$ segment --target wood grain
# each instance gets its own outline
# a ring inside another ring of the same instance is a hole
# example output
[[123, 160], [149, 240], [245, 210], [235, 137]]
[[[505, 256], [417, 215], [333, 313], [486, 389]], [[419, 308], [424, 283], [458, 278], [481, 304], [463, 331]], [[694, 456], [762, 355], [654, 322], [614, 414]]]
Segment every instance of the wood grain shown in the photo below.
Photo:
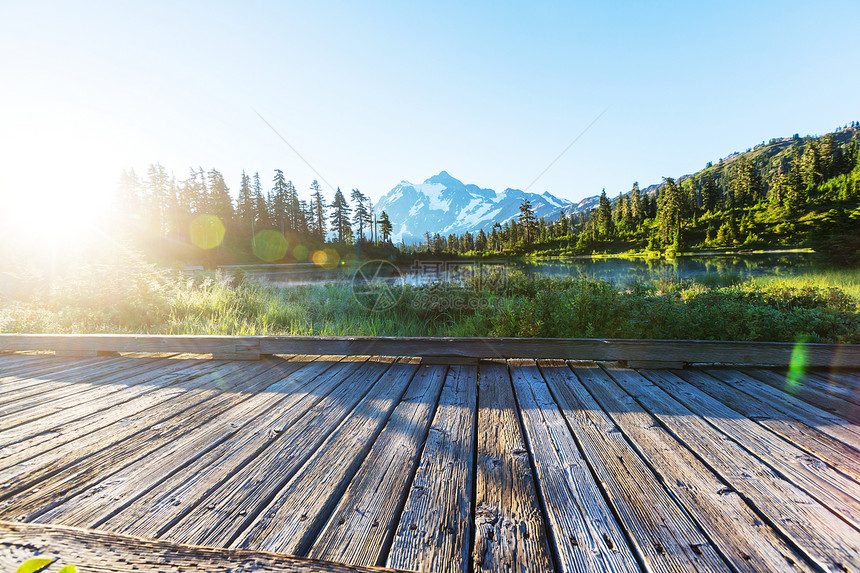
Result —
[[467, 572], [470, 551], [471, 511], [473, 491], [475, 413], [477, 405], [477, 367], [458, 365], [449, 369], [418, 468], [406, 501], [387, 561], [389, 567], [438, 573]]

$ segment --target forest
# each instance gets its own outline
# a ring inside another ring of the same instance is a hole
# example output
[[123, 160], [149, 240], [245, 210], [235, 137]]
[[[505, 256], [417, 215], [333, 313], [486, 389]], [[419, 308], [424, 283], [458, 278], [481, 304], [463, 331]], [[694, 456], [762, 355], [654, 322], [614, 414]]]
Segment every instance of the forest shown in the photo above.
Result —
[[706, 250], [752, 250], [782, 248], [811, 248], [847, 265], [857, 261], [860, 239], [860, 126], [855, 122], [819, 137], [777, 138], [719, 160], [695, 174], [664, 178], [662, 183], [642, 191], [636, 182], [629, 191], [611, 199], [603, 190], [597, 208], [569, 215], [563, 211], [555, 220], [537, 219], [527, 201], [521, 205], [519, 217], [474, 233], [452, 234], [426, 233], [422, 245], [392, 244], [392, 225], [385, 211], [377, 213], [370, 198], [356, 188], [346, 195], [338, 187], [329, 201], [317, 180], [312, 182], [304, 199], [282, 170], [276, 170], [265, 188], [259, 173], [242, 174], [235, 200], [219, 170], [191, 169], [187, 179], [178, 180], [159, 164], [150, 165], [143, 179], [130, 169], [122, 174], [117, 196], [117, 211], [132, 243], [154, 260], [211, 265], [239, 262], [309, 261], [328, 247], [342, 254], [361, 246], [366, 256], [413, 257], [419, 253], [437, 256], [545, 256], [626, 253], [669, 255]]

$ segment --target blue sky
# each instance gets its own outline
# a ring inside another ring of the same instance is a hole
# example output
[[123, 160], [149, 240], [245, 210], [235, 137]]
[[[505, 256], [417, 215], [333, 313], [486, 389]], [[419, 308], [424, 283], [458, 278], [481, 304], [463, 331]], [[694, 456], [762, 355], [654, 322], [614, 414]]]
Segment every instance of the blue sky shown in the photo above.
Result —
[[6, 2], [0, 18], [0, 192], [71, 208], [98, 202], [111, 191], [123, 167], [140, 171], [156, 160], [183, 179], [191, 165], [220, 168], [235, 191], [241, 170], [259, 171], [267, 186], [278, 167], [305, 193], [315, 174], [255, 114], [259, 111], [333, 187], [358, 188], [376, 198], [403, 179], [418, 182], [444, 169], [465, 182], [493, 188], [526, 187], [601, 111], [607, 111], [532, 188], [575, 200], [606, 189], [612, 195], [637, 181], [645, 185], [702, 168], [705, 163], [775, 136], [826, 132], [860, 117], [860, 33], [860, 2], [629, 2], [580, 4], [569, 2], [233, 2]]

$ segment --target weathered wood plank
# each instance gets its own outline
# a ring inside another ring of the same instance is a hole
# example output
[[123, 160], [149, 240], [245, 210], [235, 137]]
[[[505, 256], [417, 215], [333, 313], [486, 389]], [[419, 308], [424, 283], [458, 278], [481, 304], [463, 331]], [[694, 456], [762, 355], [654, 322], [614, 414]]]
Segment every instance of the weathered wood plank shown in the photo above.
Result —
[[[127, 388], [121, 395], [128, 399], [118, 400], [115, 395], [110, 395], [106, 403], [94, 401], [50, 416], [44, 416], [5, 430], [0, 431], [0, 441], [7, 444], [0, 452], [0, 481], [16, 479], [17, 473], [8, 469], [23, 463], [20, 469], [25, 473], [30, 473], [42, 465], [52, 463], [61, 457], [104, 444], [105, 439], [118, 439], [144, 427], [140, 425], [140, 418], [130, 418], [144, 409], [150, 409], [170, 399], [183, 395], [186, 391], [206, 387], [212, 383], [213, 377], [205, 378], [206, 373], [225, 372], [226, 367], [223, 363], [198, 364], [166, 372], [153, 381], [150, 377], [147, 383]], [[112, 425], [109, 430], [98, 432], [103, 426]], [[76, 440], [74, 445], [62, 446]]]
[[40, 525], [0, 522], [0, 570], [14, 572], [22, 562], [36, 557], [51, 559], [55, 568], [64, 565], [76, 565], [78, 571], [92, 573], [230, 573], [241, 571], [254, 571], [258, 573], [371, 573], [394, 570], [372, 567], [361, 567], [308, 560], [290, 556], [261, 552], [201, 547], [53, 525]]
[[754, 456], [691, 411], [660, 388], [633, 370], [608, 366], [606, 369], [619, 385], [640, 403], [670, 431], [696, 453], [733, 489], [739, 493], [763, 515], [811, 561], [822, 569], [839, 573], [860, 567], [860, 532], [851, 527], [801, 489], [784, 479]]
[[860, 425], [853, 424], [841, 417], [828, 412], [773, 387], [738, 370], [722, 369], [707, 369], [706, 372], [744, 393], [767, 401], [786, 415], [810, 425], [844, 443], [852, 447], [860, 452]]
[[[206, 422], [246, 399], [255, 391], [261, 389], [255, 377], [268, 368], [266, 364], [254, 363], [247, 378], [232, 379], [224, 378], [217, 371], [204, 376], [210, 381], [209, 388], [188, 391], [173, 401], [179, 408], [164, 414], [156, 412], [145, 418], [143, 429], [121, 439], [113, 435], [90, 451], [76, 451], [31, 471], [20, 472], [14, 481], [6, 481], [7, 487], [0, 492], [0, 518], [30, 519], [88, 488], [93, 480], [103, 479], [189, 431], [192, 427]], [[9, 470], [19, 472], [26, 467], [26, 462]], [[225, 365], [225, 369], [238, 363]]]
[[[0, 350], [45, 350], [83, 352], [91, 351], [128, 352], [182, 352], [217, 355], [224, 358], [243, 359], [254, 359], [259, 358], [260, 337], [246, 336], [201, 336], [167, 335], [103, 334], [71, 335], [41, 334], [0, 334]], [[282, 354], [290, 352], [272, 352], [268, 354]], [[332, 354], [323, 352], [314, 354]]]
[[[92, 411], [112, 406], [117, 400], [116, 395], [153, 379], [158, 374], [151, 374], [159, 369], [158, 363], [149, 362], [144, 364], [130, 364], [127, 370], [114, 365], [108, 370], [99, 370], [92, 375], [97, 379], [94, 383], [87, 382], [87, 373], [81, 373], [72, 380], [81, 391], [67, 393], [61, 392], [57, 395], [36, 395], [30, 400], [24, 400], [20, 409], [14, 401], [0, 418], [0, 432], [21, 427], [27, 423], [46, 419], [67, 421], [77, 419], [85, 409]], [[165, 362], [164, 368], [169, 369], [169, 365]]]
[[827, 465], [818, 457], [807, 453], [793, 444], [691, 385], [669, 371], [644, 370], [640, 372], [693, 412], [739, 444], [775, 471], [827, 507], [860, 529], [860, 485]]
[[546, 365], [541, 370], [568, 424], [595, 474], [641, 559], [651, 571], [677, 572], [696, 571], [729, 571], [728, 567], [696, 525], [660, 483], [658, 479], [628, 443], [614, 422], [610, 420], [563, 362], [555, 367]]
[[477, 366], [456, 365], [449, 368], [425, 446], [387, 560], [388, 567], [439, 573], [466, 572], [468, 567], [473, 489], [475, 415], [477, 403]]
[[[655, 419], [596, 365], [577, 364], [575, 372], [578, 380], [571, 380], [560, 368], [556, 374], [541, 365], [546, 379], [563, 378], [564, 384], [558, 383], [560, 394], [565, 389], [576, 396], [585, 411], [598, 414], [596, 429], [603, 428], [604, 434], [622, 439], [618, 428], [657, 473], [665, 487], [674, 494], [735, 570], [743, 572], [774, 571], [813, 571], [801, 556], [791, 547], [748, 506], [737, 492], [728, 487], [688, 449], [659, 425]], [[601, 421], [597, 403], [607, 413]], [[698, 546], [690, 546], [694, 553]]]
[[[529, 449], [533, 457], [539, 486], [550, 526], [550, 540], [562, 571], [567, 572], [610, 571], [641, 571], [622, 529], [617, 522], [583, 457], [546, 383], [534, 366], [526, 368], [512, 368], [511, 373]], [[519, 361], [517, 365], [528, 364], [528, 361]]]
[[546, 531], [529, 458], [521, 428], [511, 380], [507, 367], [504, 363], [484, 363], [479, 368], [479, 391], [475, 533], [472, 556], [474, 571], [508, 572], [512, 571], [547, 572], [553, 569]]
[[58, 376], [56, 381], [43, 377], [37, 387], [23, 389], [4, 399], [0, 395], [0, 422], [5, 417], [20, 411], [32, 408], [41, 412], [53, 413], [56, 407], [63, 411], [80, 403], [88, 403], [102, 394], [93, 394], [93, 390], [105, 386], [117, 390], [124, 390], [142, 381], [153, 378], [163, 369], [169, 371], [175, 368], [167, 361], [152, 360], [128, 364], [124, 367], [94, 370], [91, 377], [85, 374], [75, 380]]
[[[267, 439], [275, 428], [270, 421], [278, 419], [291, 412], [312, 393], [318, 391], [317, 377], [337, 363], [337, 359], [306, 357], [295, 357], [289, 361], [277, 360], [272, 362], [272, 367], [262, 375], [271, 380], [272, 384], [222, 415], [198, 427], [111, 476], [37, 518], [36, 522], [95, 528], [155, 488], [175, 494], [167, 503], [174, 507], [194, 496], [189, 490], [179, 491], [180, 483], [190, 487], [190, 481], [203, 482], [206, 472], [230, 472], [229, 463], [242, 456], [226, 457], [237, 451], [242, 440]], [[145, 513], [144, 517], [156, 518]]]
[[725, 383], [704, 372], [693, 369], [674, 372], [692, 385], [717, 399], [727, 406], [776, 433], [800, 447], [810, 454], [817, 456], [836, 469], [860, 482], [860, 456], [856, 450], [803, 421], [788, 417], [772, 401], [760, 398], [741, 392]]
[[410, 481], [444, 381], [447, 368], [443, 366], [423, 366], [416, 374], [402, 399], [391, 414], [361, 467], [347, 488], [315, 542], [307, 554], [309, 558], [362, 565], [375, 565], [384, 564], [390, 540], [393, 536], [400, 510], [408, 492], [407, 487]]
[[[392, 441], [384, 435], [392, 425], [409, 420], [406, 416], [411, 415], [417, 425], [421, 423], [421, 414], [425, 415], [425, 431], [444, 379], [445, 368], [423, 366], [417, 371], [399, 406], [396, 395], [378, 383], [365, 398], [319, 449], [316, 453], [278, 493], [268, 506], [231, 546], [301, 555], [307, 554], [322, 528], [331, 517], [334, 509], [360, 467], [366, 467], [370, 462], [365, 459], [372, 444], [374, 449]], [[405, 485], [399, 486], [386, 478], [381, 494], [401, 495]], [[409, 445], [398, 450], [384, 453], [402, 457]], [[377, 551], [381, 550], [383, 542], [376, 544]], [[394, 407], [399, 408], [388, 418]]]
[[[39, 393], [51, 390], [53, 384], [62, 383], [70, 384], [82, 380], [86, 381], [96, 376], [108, 366], [117, 362], [116, 370], [106, 370], [109, 372], [131, 367], [139, 363], [135, 361], [120, 361], [120, 359], [101, 359], [97, 361], [85, 361], [84, 363], [72, 361], [46, 368], [34, 369], [24, 374], [14, 374], [0, 378], [0, 401], [4, 403], [19, 398], [24, 392]], [[149, 363], [153, 360], [148, 360], [144, 363]]]
[[781, 372], [765, 369], [744, 369], [743, 372], [754, 377], [779, 390], [787, 392], [794, 396], [822, 409], [835, 414], [855, 423], [860, 422], [860, 406], [837, 397], [829, 395], [815, 386], [809, 383], [809, 378], [803, 374], [795, 377], [790, 377]]
[[[66, 335], [0, 334], [0, 350], [99, 350], [121, 352], [150, 352], [169, 351], [207, 353], [252, 357], [259, 354], [358, 354], [490, 358], [559, 358], [593, 360], [658, 360], [689, 363], [762, 364], [789, 365], [796, 343], [653, 340], [640, 340], [485, 338], [334, 337], [278, 336], [182, 336], [138, 335]], [[860, 345], [805, 344], [807, 366], [860, 368]]]
[[[146, 459], [141, 461], [143, 476], [136, 478], [131, 465], [124, 474], [132, 487], [141, 484], [123, 504], [108, 513], [102, 511], [93, 525], [110, 531], [136, 534], [148, 537], [157, 537], [199, 504], [250, 462], [263, 450], [277, 440], [310, 410], [337, 387], [345, 377], [354, 375], [368, 357], [357, 357], [328, 367], [326, 361], [307, 366], [298, 372], [298, 381], [303, 385], [301, 389], [294, 389], [280, 406], [267, 412], [252, 425], [246, 425], [245, 420], [252, 418], [258, 403], [251, 403], [252, 409], [243, 408], [238, 412], [243, 430], [231, 433], [228, 439], [197, 456], [179, 472], [169, 476], [161, 476], [152, 470]], [[217, 438], [220, 431], [202, 426], [187, 442], [192, 450], [200, 439], [204, 445], [212, 431]], [[81, 500], [82, 510], [86, 510], [85, 500]]]
[[160, 537], [176, 541], [207, 545], [228, 546], [254, 519], [276, 493], [311, 456], [332, 432], [376, 384], [383, 384], [400, 396], [417, 368], [414, 364], [392, 364], [393, 358], [375, 357], [362, 365], [356, 373], [346, 379], [333, 391], [304, 415], [274, 442], [188, 513]]
[[87, 364], [94, 364], [106, 360], [105, 358], [76, 360], [58, 359], [52, 355], [46, 356], [19, 355], [20, 360], [8, 365], [0, 366], [0, 383], [4, 383], [11, 377], [23, 378], [44, 373], [53, 372], [67, 368], [72, 368]]
[[860, 376], [856, 372], [852, 375], [844, 371], [829, 371], [818, 370], [814, 371], [809, 371], [804, 374], [804, 379], [816, 388], [828, 395], [850, 402], [855, 405], [860, 406]]

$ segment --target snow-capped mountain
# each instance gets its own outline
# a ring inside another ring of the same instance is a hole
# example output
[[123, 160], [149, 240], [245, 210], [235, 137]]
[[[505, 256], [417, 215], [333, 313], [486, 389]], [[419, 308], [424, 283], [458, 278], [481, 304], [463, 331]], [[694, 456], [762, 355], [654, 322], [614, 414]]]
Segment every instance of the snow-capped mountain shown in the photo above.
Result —
[[483, 229], [489, 232], [494, 222], [503, 223], [519, 216], [519, 208], [524, 198], [529, 200], [537, 218], [557, 219], [561, 211], [578, 212], [577, 205], [546, 192], [539, 194], [508, 188], [501, 192], [463, 183], [443, 171], [419, 184], [402, 181], [380, 199], [375, 208], [377, 213], [384, 211], [388, 214], [393, 226], [392, 240], [413, 243], [422, 241], [426, 232], [443, 234], [473, 232]]

